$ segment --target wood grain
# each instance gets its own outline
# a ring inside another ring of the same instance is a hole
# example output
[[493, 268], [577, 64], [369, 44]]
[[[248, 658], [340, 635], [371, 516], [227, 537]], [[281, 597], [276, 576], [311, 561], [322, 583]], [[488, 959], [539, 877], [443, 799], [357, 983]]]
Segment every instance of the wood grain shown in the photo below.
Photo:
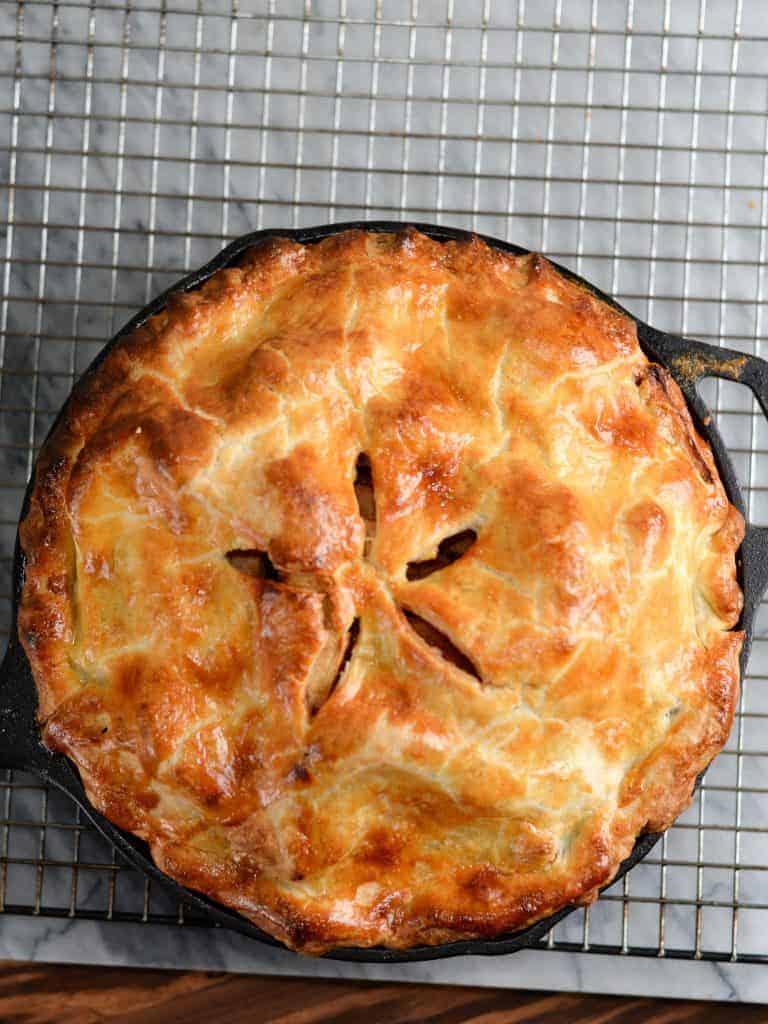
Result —
[[187, 1021], [274, 1024], [468, 1024], [681, 1024], [736, 1024], [768, 1024], [768, 1007], [681, 1001], [505, 991], [478, 988], [344, 982], [202, 973], [0, 963], [0, 1024], [180, 1024]]

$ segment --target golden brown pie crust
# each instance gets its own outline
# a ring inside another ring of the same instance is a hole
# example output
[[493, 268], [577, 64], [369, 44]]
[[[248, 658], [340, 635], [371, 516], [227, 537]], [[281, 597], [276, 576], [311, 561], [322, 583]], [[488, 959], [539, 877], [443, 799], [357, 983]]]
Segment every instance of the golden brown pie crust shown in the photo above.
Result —
[[[161, 870], [239, 911], [293, 948], [314, 952], [345, 945], [405, 947], [516, 930], [568, 904], [594, 900], [643, 831], [665, 829], [689, 802], [695, 779], [727, 739], [738, 691], [741, 595], [734, 561], [744, 524], [724, 493], [709, 447], [696, 433], [677, 385], [639, 350], [634, 323], [555, 271], [541, 256], [508, 256], [477, 241], [439, 243], [411, 230], [394, 235], [349, 231], [308, 247], [282, 238], [263, 243], [194, 292], [170, 297], [166, 309], [121, 342], [79, 387], [42, 453], [21, 540], [27, 563], [18, 627], [38, 685], [44, 741], [75, 760], [92, 803], [112, 821], [146, 839]], [[369, 552], [353, 483], [361, 452], [370, 459], [377, 516]], [[409, 580], [409, 564], [432, 559], [444, 539], [473, 530], [477, 538], [451, 565]], [[464, 672], [413, 628], [418, 620], [439, 629], [466, 657]], [[268, 552], [269, 563], [227, 556], [232, 551]]]

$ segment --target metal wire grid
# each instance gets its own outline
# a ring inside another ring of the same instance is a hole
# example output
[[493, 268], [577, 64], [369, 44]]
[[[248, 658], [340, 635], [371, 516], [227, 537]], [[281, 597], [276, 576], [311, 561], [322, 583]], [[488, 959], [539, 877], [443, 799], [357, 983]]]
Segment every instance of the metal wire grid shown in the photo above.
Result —
[[[185, 271], [207, 260], [228, 238], [255, 228], [361, 218], [423, 219], [474, 228], [544, 251], [583, 274], [654, 324], [760, 354], [765, 339], [768, 137], [765, 63], [768, 28], [760, 0], [678, 1], [545, 0], [454, 5], [453, 0], [173, 1], [0, 3], [0, 165], [8, 186], [1, 197], [0, 482], [4, 627], [8, 627], [11, 553], [20, 501], [38, 447], [73, 381], [129, 314]], [[693, 805], [647, 860], [589, 910], [574, 915], [549, 933], [545, 948], [750, 961], [768, 957], [768, 782], [765, 777], [768, 660], [763, 609], [740, 711], [728, 747], [715, 763]], [[120, 862], [65, 798], [22, 772], [0, 780], [0, 909], [10, 913], [185, 923], [184, 911]], [[744, 388], [720, 383], [707, 393], [731, 449], [755, 520], [768, 519], [768, 428]]]

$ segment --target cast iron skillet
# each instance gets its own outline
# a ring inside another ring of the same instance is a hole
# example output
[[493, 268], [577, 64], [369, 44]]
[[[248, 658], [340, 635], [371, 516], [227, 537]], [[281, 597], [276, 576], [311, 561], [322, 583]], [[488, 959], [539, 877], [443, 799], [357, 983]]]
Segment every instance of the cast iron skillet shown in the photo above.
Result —
[[[0, 669], [0, 767], [31, 771], [68, 794], [126, 861], [163, 885], [173, 895], [219, 923], [273, 946], [283, 946], [242, 916], [203, 895], [184, 888], [153, 865], [147, 844], [114, 826], [91, 806], [74, 765], [64, 756], [52, 753], [42, 745], [36, 717], [37, 695], [30, 667], [16, 634], [16, 613], [24, 576], [24, 560], [17, 537], [13, 571], [13, 619], [10, 645]], [[682, 388], [698, 430], [709, 442], [730, 501], [743, 513], [744, 505], [737, 479], [717, 429], [695, 388], [703, 377], [714, 376], [743, 383], [753, 391], [764, 413], [768, 416], [768, 363], [757, 357], [660, 332], [634, 317], [640, 343], [648, 358], [665, 366]], [[306, 244], [352, 228], [383, 232], [401, 230], [409, 224], [377, 221], [337, 224], [298, 230], [266, 230], [248, 234], [231, 243], [207, 265], [184, 278], [139, 312], [109, 343], [85, 373], [92, 374], [106, 353], [126, 334], [140, 326], [164, 307], [170, 292], [193, 290], [221, 268], [234, 264], [244, 251], [272, 235], [286, 236]], [[398, 962], [436, 959], [465, 954], [484, 955], [511, 953], [537, 942], [552, 926], [577, 908], [570, 906], [525, 929], [493, 939], [455, 941], [434, 947], [420, 946], [401, 951], [378, 948], [338, 948], [325, 955], [347, 961]], [[768, 528], [749, 525], [739, 554], [738, 571], [744, 594], [744, 606], [739, 625], [746, 635], [740, 666], [744, 676], [756, 610], [768, 583]], [[661, 837], [658, 833], [641, 836], [617, 873], [617, 880], [643, 858]], [[469, 239], [469, 232], [419, 223], [411, 225], [439, 241]], [[602, 300], [621, 310], [616, 302], [563, 267], [557, 267], [565, 276], [582, 284]], [[492, 247], [517, 255], [528, 251], [490, 237], [481, 236]], [[31, 482], [23, 502], [22, 519], [26, 513]]]

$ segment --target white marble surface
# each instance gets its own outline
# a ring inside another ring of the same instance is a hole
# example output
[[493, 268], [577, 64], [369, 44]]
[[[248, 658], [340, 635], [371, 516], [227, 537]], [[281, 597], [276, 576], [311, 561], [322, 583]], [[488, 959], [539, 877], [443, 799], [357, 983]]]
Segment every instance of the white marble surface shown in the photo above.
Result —
[[[60, 6], [57, 24], [47, 3], [25, 5], [23, 24], [10, 4], [0, 10], [0, 69], [21, 72], [0, 82], [0, 178], [19, 187], [0, 191], [0, 238], [5, 263], [0, 324], [5, 325], [0, 411], [2, 505], [3, 584], [7, 595], [14, 524], [31, 458], [28, 441], [40, 442], [72, 382], [115, 329], [156, 292], [215, 253], [225, 239], [250, 230], [367, 217], [438, 221], [485, 231], [558, 257], [660, 327], [724, 341], [737, 349], [763, 351], [765, 283], [766, 192], [764, 50], [748, 38], [766, 29], [747, 4], [739, 48], [729, 43], [736, 3], [710, 5], [703, 29], [715, 39], [698, 40], [699, 0], [679, 0], [671, 7], [670, 38], [662, 44], [663, 4], [635, 4], [634, 37], [626, 43], [624, 4], [600, 3], [597, 35], [590, 36], [591, 0], [570, 0], [560, 34], [540, 30], [552, 23], [552, 2], [528, 5], [521, 33], [510, 4], [493, 3], [487, 30], [467, 6], [460, 15], [473, 29], [441, 29], [442, 5], [422, 5], [418, 29], [335, 25], [336, 6], [319, 0], [305, 37], [300, 2], [281, 5], [282, 18], [267, 27], [259, 0], [242, 0], [236, 33], [228, 16], [195, 17], [193, 0], [176, 0], [164, 27], [156, 12], [99, 6], [90, 24], [87, 7]], [[393, 967], [343, 965], [280, 954], [219, 930], [0, 915], [0, 957], [365, 977], [768, 1001], [768, 966], [561, 952], [558, 944], [586, 939], [581, 911], [556, 929], [554, 950]], [[735, 896], [741, 901], [735, 949], [745, 955], [768, 955], [768, 900], [764, 720], [745, 716], [707, 778], [707, 788], [658, 850], [589, 915], [589, 941], [614, 947], [659, 949], [661, 923], [667, 950], [732, 953]], [[17, 823], [9, 828], [6, 903], [32, 907], [41, 852], [38, 822], [47, 813], [45, 856], [62, 867], [44, 869], [42, 908], [70, 905], [74, 812], [56, 795], [43, 812], [38, 790], [15, 789], [2, 814]], [[719, 418], [744, 483], [768, 485], [768, 456], [748, 454], [768, 444], [766, 424], [746, 415], [750, 400], [735, 386], [709, 392], [714, 404], [734, 411]], [[76, 856], [106, 866], [79, 871], [76, 908], [103, 912], [107, 898], [109, 854], [88, 836]], [[742, 709], [755, 717], [768, 712], [766, 643], [757, 642]], [[141, 911], [144, 888], [137, 877], [121, 873], [117, 888], [121, 909]], [[751, 516], [768, 519], [768, 488], [751, 490]], [[408, 17], [408, 4], [383, 0], [384, 21]], [[352, 2], [349, 16], [366, 19], [372, 5]], [[416, 58], [412, 73], [401, 59], [411, 51]], [[185, 49], [200, 39], [203, 59]], [[162, 34], [176, 48], [159, 54]], [[663, 886], [667, 901], [662, 920], [658, 900]], [[740, 113], [730, 118], [722, 112], [729, 101]], [[485, 54], [486, 70], [469, 67]], [[473, 98], [488, 101], [481, 117]], [[543, 70], [555, 56], [558, 74]], [[438, 101], [445, 89], [456, 102]]]
[[768, 1002], [768, 972], [763, 965], [681, 961], [626, 956], [618, 957], [594, 954], [527, 951], [504, 957], [465, 957], [419, 964], [386, 965], [348, 964], [309, 958], [267, 949], [244, 937], [215, 930], [153, 925], [103, 923], [8, 916], [0, 919], [0, 958], [54, 962], [239, 972], [260, 974], [471, 985], [525, 989], [749, 1002]]

